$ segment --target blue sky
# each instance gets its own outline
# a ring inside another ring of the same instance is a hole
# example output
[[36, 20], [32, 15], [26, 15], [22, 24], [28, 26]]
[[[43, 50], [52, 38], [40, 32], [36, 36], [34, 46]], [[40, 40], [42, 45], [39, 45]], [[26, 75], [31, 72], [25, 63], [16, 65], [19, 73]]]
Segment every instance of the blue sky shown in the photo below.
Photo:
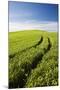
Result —
[[[24, 28], [21, 28], [25, 26], [25, 28], [26, 29], [40, 29], [41, 27], [42, 24], [42, 27], [47, 27], [45, 26], [47, 25], [48, 27], [50, 23], [50, 28], [52, 24], [53, 27], [55, 23], [56, 25], [58, 21], [58, 5], [56, 4], [47, 4], [33, 3], [21, 2], [9, 1], [9, 6], [8, 4], [9, 8], [9, 18], [10, 28], [14, 29], [12, 28], [19, 29], [24, 29]], [[36, 27], [33, 26], [37, 25], [36, 26]], [[27, 26], [28, 24], [28, 28]], [[19, 27], [20, 25], [20, 28]], [[56, 26], [55, 27], [56, 29]], [[45, 28], [42, 28], [43, 29]]]

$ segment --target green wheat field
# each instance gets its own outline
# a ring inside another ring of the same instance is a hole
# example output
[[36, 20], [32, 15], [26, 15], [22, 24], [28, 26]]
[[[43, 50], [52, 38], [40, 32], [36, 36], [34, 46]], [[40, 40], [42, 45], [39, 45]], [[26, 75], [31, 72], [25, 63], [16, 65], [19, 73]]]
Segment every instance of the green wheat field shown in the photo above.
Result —
[[49, 32], [41, 30], [27, 30], [23, 31], [19, 31], [13, 32], [9, 32], [9, 88], [27, 88], [34, 87], [49, 86], [57, 86], [58, 84], [58, 33], [56, 32]]

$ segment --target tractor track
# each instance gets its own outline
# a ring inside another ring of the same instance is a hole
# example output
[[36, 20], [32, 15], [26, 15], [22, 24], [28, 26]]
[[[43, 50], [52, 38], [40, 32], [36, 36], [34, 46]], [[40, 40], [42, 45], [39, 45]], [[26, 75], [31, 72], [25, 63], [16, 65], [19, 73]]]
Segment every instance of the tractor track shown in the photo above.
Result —
[[[44, 51], [44, 55], [39, 53], [33, 58], [34, 59], [31, 66], [31, 70], [29, 71], [28, 76], [29, 77], [30, 74], [32, 69], [35, 69], [40, 61], [42, 60], [43, 57], [45, 54], [48, 53], [48, 51], [49, 51], [52, 45], [51, 45], [50, 39], [48, 38], [48, 46], [47, 49], [43, 48]], [[21, 79], [21, 80], [18, 80], [18, 86], [17, 87], [19, 86], [19, 88], [23, 88], [25, 85], [27, 81], [27, 78], [24, 73], [24, 76], [23, 76], [24, 78]], [[32, 47], [30, 47], [23, 50], [21, 52], [25, 52], [26, 50], [31, 49], [33, 47], [36, 48], [38, 45], [40, 45], [40, 43], [42, 43], [43, 40], [43, 37], [41, 37], [41, 40], [37, 44], [32, 46]], [[13, 86], [12, 88], [14, 88]], [[17, 53], [18, 54], [18, 53]], [[26, 72], [25, 72], [26, 73]], [[10, 87], [11, 88], [11, 87]]]
[[[44, 54], [37, 53], [39, 54], [35, 56], [33, 62], [31, 66], [31, 69], [34, 70], [37, 66], [39, 63], [39, 61], [40, 63], [42, 59], [45, 54], [48, 53], [48, 52], [52, 46], [49, 38], [48, 39], [48, 46], [46, 50], [44, 47]], [[26, 77], [26, 82], [24, 83], [22, 87], [24, 87], [27, 81], [27, 79]], [[28, 76], [28, 78], [30, 74], [32, 72], [30, 71]]]

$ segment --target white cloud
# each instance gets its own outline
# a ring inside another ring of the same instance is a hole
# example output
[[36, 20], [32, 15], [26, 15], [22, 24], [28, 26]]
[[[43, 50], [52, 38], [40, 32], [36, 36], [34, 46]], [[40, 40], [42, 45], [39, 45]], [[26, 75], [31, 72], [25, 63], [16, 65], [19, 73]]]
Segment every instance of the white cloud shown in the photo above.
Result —
[[15, 22], [17, 23], [13, 22], [15, 23], [11, 22], [9, 24], [9, 30], [10, 32], [13, 31], [25, 30], [29, 30], [34, 29], [40, 30], [53, 31], [58, 31], [58, 23], [56, 22], [40, 22], [33, 20], [31, 21], [19, 22], [20, 23]]

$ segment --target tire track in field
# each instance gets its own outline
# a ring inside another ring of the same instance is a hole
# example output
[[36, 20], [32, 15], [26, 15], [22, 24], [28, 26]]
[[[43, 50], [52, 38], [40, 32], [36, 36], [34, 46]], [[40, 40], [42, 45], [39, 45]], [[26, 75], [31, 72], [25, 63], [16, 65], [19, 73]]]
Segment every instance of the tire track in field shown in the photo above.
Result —
[[13, 58], [13, 56], [14, 58], [16, 54], [24, 52], [27, 50], [31, 49], [32, 47], [35, 48], [39, 45], [40, 45], [41, 42], [42, 44], [43, 39], [42, 35], [41, 38], [38, 42], [37, 44], [36, 42], [36, 44], [32, 46], [22, 50], [23, 51], [18, 51], [18, 52], [12, 55], [9, 55], [9, 59]]
[[[45, 54], [46, 53], [50, 50], [51, 46], [51, 43], [49, 37], [48, 40], [48, 45], [47, 49], [45, 48], [43, 48], [44, 52], [44, 54], [39, 53], [32, 59], [34, 59], [31, 65], [31, 69], [30, 68], [29, 73], [27, 73], [25, 69], [25, 73], [24, 75], [23, 77], [20, 82], [19, 80], [18, 83], [19, 88], [23, 88], [25, 85], [27, 81], [27, 77], [29, 77], [30, 74], [32, 69], [35, 69], [36, 68], [38, 64], [42, 59]], [[25, 76], [25, 74], [28, 74], [28, 75], [29, 76]], [[39, 44], [38, 43], [38, 45], [39, 45]]]
[[[38, 64], [42, 59], [42, 58], [45, 54], [46, 53], [50, 50], [51, 46], [51, 43], [49, 37], [48, 40], [48, 45], [47, 49], [45, 48], [43, 48], [44, 52], [44, 54], [42, 54], [38, 53], [33, 59], [34, 59], [32, 64], [31, 67], [30, 72], [29, 70], [28, 76], [25, 76], [25, 74], [24, 74], [22, 79], [20, 80], [18, 80], [18, 84], [17, 88], [19, 85], [19, 88], [23, 88], [25, 85], [27, 81], [27, 77], [29, 77], [30, 74], [32, 69], [35, 69]], [[35, 49], [39, 44], [40, 46], [40, 42], [41, 44], [43, 40], [43, 36], [41, 39], [37, 44], [33, 46]], [[29, 49], [33, 47], [31, 47], [27, 48]], [[27, 73], [26, 70], [25, 73]], [[28, 49], [25, 50], [23, 51], [25, 51]], [[13, 86], [12, 88], [14, 88]], [[17, 52], [17, 54], [18, 54], [18, 53]]]
[[[50, 51], [51, 45], [52, 47], [49, 37], [48, 40], [48, 46], [46, 50], [44, 47], [43, 51], [44, 49], [44, 54], [37, 53], [39, 54], [35, 56], [33, 62], [31, 66], [31, 70], [34, 69], [36, 68], [39, 63], [42, 59], [45, 54], [48, 53], [49, 49]], [[25, 84], [23, 81], [22, 87], [22, 89], [25, 85], [27, 81], [27, 77], [24, 77], [26, 81], [25, 80]], [[31, 72], [32, 71], [30, 71], [28, 75], [28, 78]], [[20, 86], [20, 88], [21, 88], [21, 87]]]

